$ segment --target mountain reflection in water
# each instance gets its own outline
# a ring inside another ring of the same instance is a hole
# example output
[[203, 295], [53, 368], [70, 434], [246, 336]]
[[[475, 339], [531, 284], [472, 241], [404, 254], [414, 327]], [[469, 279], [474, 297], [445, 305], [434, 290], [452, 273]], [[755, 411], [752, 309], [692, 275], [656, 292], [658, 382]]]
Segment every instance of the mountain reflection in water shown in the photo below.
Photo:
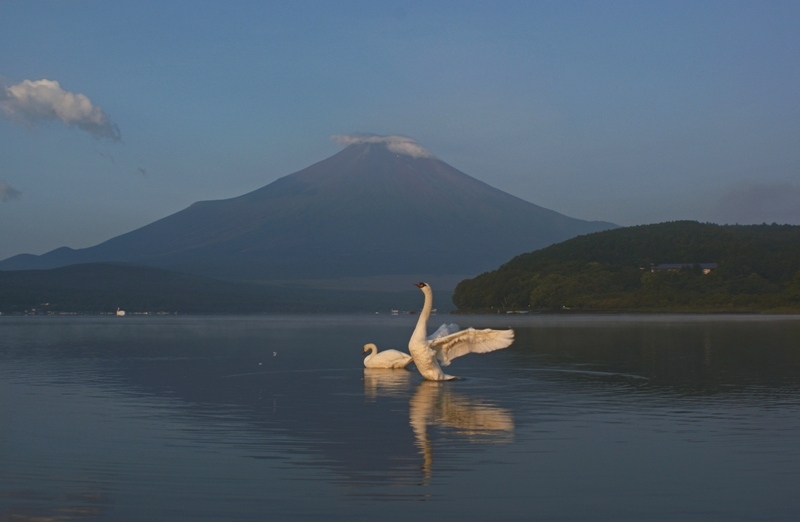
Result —
[[514, 327], [518, 340], [507, 350], [454, 361], [462, 381], [429, 384], [413, 370], [363, 370], [360, 350], [365, 342], [403, 347], [414, 324], [414, 317], [316, 317], [140, 318], [0, 318], [0, 520], [177, 520], [262, 519], [398, 520], [456, 516], [464, 520], [543, 518], [569, 520], [703, 520], [707, 519], [792, 520], [800, 508], [796, 493], [800, 486], [800, 319], [789, 317], [463, 317], [461, 326]]

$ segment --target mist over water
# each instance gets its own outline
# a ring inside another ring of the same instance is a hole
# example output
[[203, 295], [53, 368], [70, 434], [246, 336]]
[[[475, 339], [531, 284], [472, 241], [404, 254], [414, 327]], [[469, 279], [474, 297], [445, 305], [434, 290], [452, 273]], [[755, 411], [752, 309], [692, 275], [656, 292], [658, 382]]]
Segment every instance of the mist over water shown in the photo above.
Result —
[[258, 317], [0, 318], [0, 520], [375, 520], [439, 519], [570, 520], [793, 520], [800, 511], [800, 437], [800, 321], [796, 317], [622, 316], [499, 316], [432, 317], [431, 326], [455, 320], [463, 327], [514, 327], [517, 341], [507, 350], [457, 359], [447, 371], [464, 379], [445, 383], [424, 382], [414, 370], [365, 371], [360, 364], [363, 343], [405, 350], [415, 316], [272, 316]]

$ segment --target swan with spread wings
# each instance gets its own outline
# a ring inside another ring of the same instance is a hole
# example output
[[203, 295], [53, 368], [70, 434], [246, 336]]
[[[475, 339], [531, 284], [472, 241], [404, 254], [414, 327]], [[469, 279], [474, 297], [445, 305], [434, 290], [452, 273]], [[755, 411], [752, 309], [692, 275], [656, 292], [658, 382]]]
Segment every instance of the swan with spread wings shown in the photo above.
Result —
[[436, 381], [449, 380], [457, 378], [446, 374], [442, 371], [441, 366], [448, 366], [453, 359], [471, 353], [485, 353], [508, 347], [513, 343], [514, 333], [512, 329], [504, 330], [497, 330], [489, 329], [477, 330], [470, 328], [459, 330], [457, 325], [443, 325], [427, 338], [427, 322], [431, 312], [433, 300], [431, 287], [426, 283], [416, 283], [425, 296], [424, 305], [419, 317], [416, 327], [409, 342], [409, 350], [416, 367], [425, 379]]

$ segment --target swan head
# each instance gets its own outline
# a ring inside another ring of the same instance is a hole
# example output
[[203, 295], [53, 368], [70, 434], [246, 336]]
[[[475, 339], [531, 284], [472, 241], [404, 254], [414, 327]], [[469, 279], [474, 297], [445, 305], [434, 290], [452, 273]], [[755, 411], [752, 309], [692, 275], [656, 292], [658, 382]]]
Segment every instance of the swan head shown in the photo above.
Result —
[[365, 354], [373, 350], [377, 353], [377, 347], [374, 343], [369, 343], [364, 345], [362, 352], [362, 354]]

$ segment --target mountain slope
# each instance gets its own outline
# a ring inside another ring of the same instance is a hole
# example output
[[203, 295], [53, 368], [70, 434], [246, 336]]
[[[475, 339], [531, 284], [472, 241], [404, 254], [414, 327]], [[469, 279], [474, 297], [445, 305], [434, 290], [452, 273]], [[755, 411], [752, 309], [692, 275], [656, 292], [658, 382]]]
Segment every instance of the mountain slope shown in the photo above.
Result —
[[54, 267], [87, 262], [121, 262], [142, 264], [216, 277], [246, 280], [312, 279], [395, 274], [470, 274], [487, 270], [512, 256], [578, 235], [614, 227], [611, 223], [580, 221], [521, 200], [468, 176], [432, 156], [421, 157], [394, 152], [383, 143], [356, 143], [327, 159], [245, 195], [225, 200], [197, 202], [184, 210], [90, 248], [78, 250], [62, 248], [40, 256], [20, 255], [0, 263], [0, 269], [11, 270]]

